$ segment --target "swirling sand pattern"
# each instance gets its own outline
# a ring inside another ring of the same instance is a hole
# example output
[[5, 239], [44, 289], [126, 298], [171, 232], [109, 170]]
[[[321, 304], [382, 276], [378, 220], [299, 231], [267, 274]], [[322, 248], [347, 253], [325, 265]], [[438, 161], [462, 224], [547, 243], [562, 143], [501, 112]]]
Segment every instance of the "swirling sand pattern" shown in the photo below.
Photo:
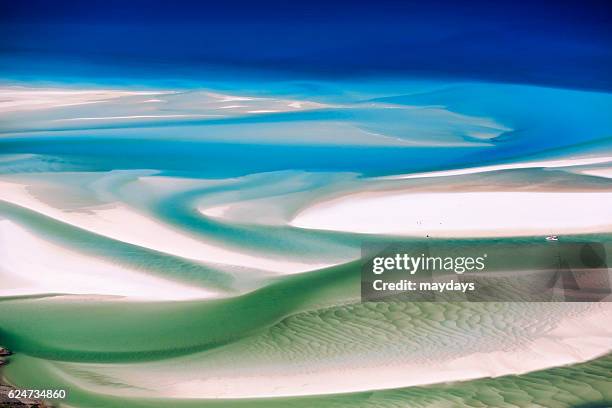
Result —
[[[422, 84], [389, 93], [372, 85], [367, 94], [271, 96], [227, 94], [213, 90], [140, 90], [4, 87], [0, 104], [0, 343], [16, 352], [2, 372], [3, 379], [22, 388], [69, 388], [66, 406], [205, 407], [431, 407], [458, 406], [541, 407], [602, 406], [612, 400], [610, 381], [612, 339], [609, 303], [361, 303], [359, 296], [361, 243], [428, 239], [443, 241], [474, 239], [516, 243], [540, 242], [547, 235], [611, 242], [610, 177], [612, 120], [609, 94], [528, 86], [481, 84]], [[461, 208], [441, 212], [441, 203], [456, 203]]]

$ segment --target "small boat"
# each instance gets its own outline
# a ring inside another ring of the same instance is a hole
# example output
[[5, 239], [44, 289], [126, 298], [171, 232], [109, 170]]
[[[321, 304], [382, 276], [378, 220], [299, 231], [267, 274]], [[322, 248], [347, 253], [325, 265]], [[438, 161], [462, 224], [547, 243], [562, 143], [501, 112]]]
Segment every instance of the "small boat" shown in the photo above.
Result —
[[546, 239], [548, 241], [558, 241], [558, 236], [556, 235], [549, 235], [551, 236], [547, 236]]

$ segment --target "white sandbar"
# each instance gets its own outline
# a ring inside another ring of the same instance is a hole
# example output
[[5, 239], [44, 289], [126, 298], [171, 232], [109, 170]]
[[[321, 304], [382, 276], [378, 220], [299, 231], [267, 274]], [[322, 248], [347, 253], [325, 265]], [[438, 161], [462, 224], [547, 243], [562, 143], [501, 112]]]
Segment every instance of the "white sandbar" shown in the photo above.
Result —
[[290, 224], [296, 227], [312, 229], [407, 236], [423, 236], [427, 235], [440, 237], [483, 236], [522, 236], [548, 234], [608, 232], [612, 230], [612, 192], [478, 192], [456, 193], [451, 192], [429, 193], [394, 192], [350, 193], [339, 198], [320, 202], [305, 208], [294, 217]]

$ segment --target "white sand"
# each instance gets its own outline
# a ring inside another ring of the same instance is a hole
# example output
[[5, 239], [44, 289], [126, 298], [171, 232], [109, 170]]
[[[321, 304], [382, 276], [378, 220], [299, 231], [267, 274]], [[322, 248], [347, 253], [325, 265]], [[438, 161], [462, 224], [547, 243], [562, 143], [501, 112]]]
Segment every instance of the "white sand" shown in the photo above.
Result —
[[381, 192], [377, 193], [356, 193], [317, 203], [304, 209], [295, 216], [290, 225], [301, 228], [407, 236], [423, 236], [427, 235], [439, 237], [482, 236], [515, 236], [602, 232], [612, 232], [612, 192], [588, 192], [583, 193], [569, 192], [506, 192], [432, 193]]
[[612, 318], [612, 303], [592, 304], [589, 310], [562, 318], [556, 327], [511, 349], [500, 349], [490, 352], [472, 352], [458, 358], [441, 357], [427, 363], [399, 362], [393, 365], [381, 364], [365, 359], [348, 364], [338, 361], [329, 361], [327, 370], [306, 364], [300, 365], [284, 364], [276, 368], [274, 373], [268, 366], [256, 375], [239, 371], [228, 370], [218, 375], [207, 371], [205, 358], [198, 366], [192, 357], [187, 363], [180, 359], [133, 365], [89, 365], [68, 364], [68, 368], [86, 369], [105, 376], [123, 384], [129, 384], [137, 388], [120, 388], [101, 385], [97, 382], [87, 381], [84, 376], [75, 377], [62, 370], [65, 379], [89, 391], [119, 395], [167, 397], [172, 398], [255, 398], [333, 394], [405, 387], [524, 373], [554, 367], [582, 362], [598, 357], [612, 350], [612, 325], [608, 324]]
[[170, 93], [158, 91], [154, 92], [146, 91], [110, 90], [104, 89], [88, 89], [84, 90], [78, 89], [50, 88], [40, 88], [11, 86], [9, 87], [0, 87], [0, 113], [45, 109], [60, 107], [72, 106], [96, 103], [126, 96], [147, 95], [157, 95]]
[[[44, 117], [43, 120], [59, 121], [123, 120], [128, 119], [206, 117], [220, 117], [226, 115], [214, 114], [215, 110], [232, 108], [232, 114], [242, 114], [288, 112], [302, 110], [320, 109], [327, 106], [317, 102], [270, 98], [259, 98], [220, 94], [203, 91], [146, 90], [142, 91], [103, 89], [88, 89], [37, 87], [5, 86], [0, 88], [0, 114], [7, 113], [30, 111], [31, 118], [19, 116], [21, 122], [30, 119], [37, 119], [38, 110], [45, 109], [76, 106], [77, 110], [60, 110], [61, 117]], [[112, 102], [113, 113], [123, 113], [119, 115], [105, 116], [94, 115], [82, 116], [83, 112], [98, 112], [97, 104], [103, 102]], [[173, 110], [186, 112], [183, 114], [166, 114]], [[228, 102], [241, 101], [241, 103], [228, 106]], [[157, 107], [150, 103], [162, 103], [162, 107]], [[88, 108], [81, 105], [92, 105]], [[71, 117], [71, 113], [79, 116]]]
[[250, 254], [238, 249], [224, 247], [222, 243], [207, 242], [174, 228], [121, 203], [116, 203], [109, 206], [88, 207], [80, 211], [63, 211], [46, 204], [31, 195], [27, 190], [26, 185], [0, 181], [0, 200], [15, 204], [71, 225], [120, 241], [197, 261], [255, 268], [285, 274], [295, 273], [318, 269], [331, 265], [327, 263], [308, 263], [263, 255]]
[[578, 170], [576, 172], [580, 174], [594, 176], [603, 178], [612, 179], [612, 168], [596, 168], [592, 169]]
[[137, 119], [153, 119], [176, 118], [186, 118], [209, 117], [222, 117], [225, 115], [207, 114], [167, 114], [163, 115], [135, 115], [119, 116], [97, 117], [80, 117], [64, 119], [56, 119], [53, 121], [94, 121], [101, 120], [99, 121], [110, 120]]
[[226, 213], [233, 208], [231, 204], [226, 204], [224, 205], [217, 206], [205, 208], [199, 208], [198, 211], [203, 215], [208, 217], [217, 218], [224, 218]]
[[409, 174], [392, 176], [381, 177], [378, 179], [385, 179], [389, 180], [396, 179], [404, 179], [451, 176], [471, 174], [504, 170], [535, 168], [557, 168], [588, 165], [612, 162], [612, 156], [606, 156], [602, 157], [591, 157], [571, 158], [555, 160], [550, 160], [526, 162], [521, 162], [506, 164], [465, 168], [453, 170], [436, 171], [430, 172]]
[[54, 293], [92, 295], [121, 296], [127, 297], [131, 300], [174, 300], [218, 297], [220, 293], [179, 283], [134, 270], [108, 261], [76, 252], [42, 239], [15, 223], [7, 220], [0, 220], [0, 296], [32, 295]]

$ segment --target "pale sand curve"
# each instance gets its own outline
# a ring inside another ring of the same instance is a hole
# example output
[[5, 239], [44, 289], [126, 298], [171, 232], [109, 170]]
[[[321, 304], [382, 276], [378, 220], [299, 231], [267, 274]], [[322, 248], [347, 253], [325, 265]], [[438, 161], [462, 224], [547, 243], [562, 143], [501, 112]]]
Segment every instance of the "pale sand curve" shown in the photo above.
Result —
[[[403, 362], [393, 365], [385, 364], [381, 365], [365, 360], [348, 367], [340, 361], [323, 370], [315, 367], [301, 366], [299, 372], [290, 372], [285, 364], [274, 369], [267, 368], [259, 374], [245, 373], [239, 370], [228, 370], [225, 375], [207, 374], [206, 369], [194, 365], [192, 357], [187, 364], [181, 358], [151, 363], [110, 365], [100, 364], [56, 363], [54, 368], [63, 379], [79, 387], [93, 392], [123, 396], [169, 398], [203, 398], [207, 399], [283, 397], [332, 394], [400, 388], [507, 375], [519, 374], [587, 361], [598, 357], [612, 350], [612, 325], [607, 324], [612, 318], [612, 304], [608, 303], [591, 304], [590, 309], [563, 318], [555, 327], [522, 345], [509, 349], [500, 349], [489, 352], [471, 352], [459, 358], [442, 358], [426, 363]], [[96, 381], [89, 381], [85, 375], [73, 376], [75, 372], [92, 372], [91, 378], [102, 375], [114, 382], [132, 386], [120, 388], [103, 385]]]
[[32, 295], [54, 293], [88, 295], [119, 296], [126, 297], [132, 300], [178, 300], [218, 297], [222, 294], [207, 289], [195, 287], [151, 275], [100, 259], [78, 253], [42, 239], [14, 222], [0, 219], [0, 297]]
[[434, 171], [430, 172], [407, 174], [379, 177], [378, 180], [393, 180], [418, 178], [441, 177], [472, 174], [504, 170], [522, 169], [533, 168], [558, 168], [599, 164], [612, 162], [612, 156], [603, 156], [601, 157], [590, 157], [570, 158], [554, 160], [530, 161], [495, 165], [464, 168], [452, 170]]
[[375, 234], [410, 236], [458, 237], [517, 236], [606, 232], [612, 231], [612, 192], [586, 192], [582, 193], [568, 192], [488, 192], [446, 193], [374, 192], [348, 194], [338, 198], [319, 202], [305, 208], [294, 217], [290, 225], [301, 228]]
[[218, 244], [197, 239], [172, 227], [149, 217], [122, 203], [116, 203], [112, 205], [86, 208], [81, 211], [63, 211], [46, 204], [28, 193], [27, 185], [0, 181], [0, 200], [17, 205], [79, 228], [123, 242], [129, 243], [161, 252], [197, 261], [260, 269], [282, 274], [296, 273], [319, 269], [333, 264], [319, 262], [309, 263], [263, 255], [252, 255], [233, 248], [226, 248]]

